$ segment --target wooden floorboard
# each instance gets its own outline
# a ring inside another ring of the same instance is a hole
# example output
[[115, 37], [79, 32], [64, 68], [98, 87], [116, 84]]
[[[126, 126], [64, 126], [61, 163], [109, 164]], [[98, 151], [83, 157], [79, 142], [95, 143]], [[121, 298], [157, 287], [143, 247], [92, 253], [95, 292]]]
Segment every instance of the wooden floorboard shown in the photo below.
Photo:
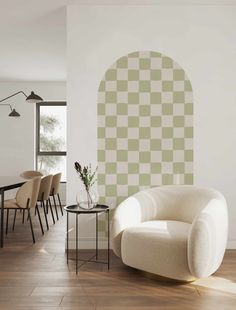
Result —
[[[36, 239], [36, 244], [32, 245], [29, 223], [22, 225], [20, 214], [17, 219], [16, 227], [13, 233], [10, 228], [5, 241], [5, 248], [0, 250], [0, 310], [70, 310], [147, 310], [162, 309], [175, 310], [188, 309], [192, 310], [221, 309], [236, 309], [236, 251], [227, 251], [222, 265], [218, 271], [211, 277], [187, 284], [167, 283], [147, 278], [135, 270], [123, 265], [119, 258], [111, 254], [111, 268], [109, 272], [106, 265], [92, 263], [88, 263], [80, 269], [77, 277], [75, 273], [75, 263], [70, 261], [69, 269], [66, 263], [65, 248], [65, 216], [61, 217], [54, 226], [50, 219], [50, 230], [42, 237], [37, 218], [33, 216]], [[12, 224], [12, 217], [8, 223]], [[101, 253], [102, 257], [107, 253]], [[82, 254], [87, 255], [87, 252]]]

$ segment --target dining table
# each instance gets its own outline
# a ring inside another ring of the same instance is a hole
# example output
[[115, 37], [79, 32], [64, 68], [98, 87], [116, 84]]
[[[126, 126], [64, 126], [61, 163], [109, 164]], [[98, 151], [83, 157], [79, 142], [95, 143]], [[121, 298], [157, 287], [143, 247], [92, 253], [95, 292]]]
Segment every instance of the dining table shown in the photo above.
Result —
[[19, 187], [23, 185], [26, 181], [26, 180], [19, 176], [0, 176], [0, 187], [1, 207], [0, 214], [1, 218], [0, 223], [0, 247], [3, 248], [4, 244], [4, 197], [5, 191], [11, 190]]

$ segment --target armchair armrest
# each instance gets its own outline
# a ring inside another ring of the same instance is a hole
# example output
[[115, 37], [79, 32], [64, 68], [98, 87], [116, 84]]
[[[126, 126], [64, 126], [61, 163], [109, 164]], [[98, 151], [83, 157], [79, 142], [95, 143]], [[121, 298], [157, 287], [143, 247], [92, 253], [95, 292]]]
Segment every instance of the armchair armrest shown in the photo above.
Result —
[[223, 196], [219, 194], [219, 197], [211, 199], [194, 220], [191, 227], [188, 238], [188, 264], [191, 274], [197, 278], [207, 277], [208, 276], [216, 271], [222, 262], [226, 246], [228, 234], [228, 215], [226, 202]]
[[145, 221], [154, 219], [157, 215], [157, 205], [156, 201], [152, 195], [147, 191], [141, 191], [123, 201], [116, 209], [113, 218], [111, 232], [111, 237], [113, 250], [117, 256], [121, 257], [121, 242], [122, 234], [125, 229], [139, 224]]
[[127, 228], [135, 225], [141, 222], [140, 209], [141, 207], [137, 199], [136, 200], [133, 196], [131, 197], [130, 197], [124, 201], [116, 208], [114, 216], [112, 222], [112, 227], [111, 231], [112, 239], [112, 244], [113, 250], [117, 256], [121, 257], [121, 239], [123, 231]]

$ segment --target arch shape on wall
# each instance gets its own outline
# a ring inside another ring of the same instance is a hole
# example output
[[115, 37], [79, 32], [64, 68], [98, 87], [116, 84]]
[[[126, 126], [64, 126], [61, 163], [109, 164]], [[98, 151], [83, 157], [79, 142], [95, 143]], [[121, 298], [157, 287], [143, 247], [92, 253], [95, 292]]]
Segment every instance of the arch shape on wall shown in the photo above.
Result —
[[155, 51], [140, 51], [131, 53], [118, 59], [106, 72], [99, 86], [97, 111], [98, 117], [98, 128], [97, 132], [98, 140], [98, 190], [102, 202], [115, 206], [132, 194], [146, 187], [173, 184], [193, 184], [193, 96], [191, 84], [184, 70], [171, 58]]

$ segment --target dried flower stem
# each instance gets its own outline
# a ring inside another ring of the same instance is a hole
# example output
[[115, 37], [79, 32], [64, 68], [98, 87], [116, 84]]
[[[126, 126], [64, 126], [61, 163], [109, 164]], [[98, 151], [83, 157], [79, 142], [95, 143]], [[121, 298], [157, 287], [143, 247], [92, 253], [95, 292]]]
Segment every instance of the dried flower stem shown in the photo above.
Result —
[[74, 167], [85, 187], [87, 194], [88, 200], [88, 204], [93, 202], [90, 194], [89, 191], [92, 186], [93, 186], [97, 179], [95, 179], [96, 174], [98, 166], [92, 173], [91, 164], [90, 164], [87, 166], [82, 167], [78, 162], [75, 162]]

